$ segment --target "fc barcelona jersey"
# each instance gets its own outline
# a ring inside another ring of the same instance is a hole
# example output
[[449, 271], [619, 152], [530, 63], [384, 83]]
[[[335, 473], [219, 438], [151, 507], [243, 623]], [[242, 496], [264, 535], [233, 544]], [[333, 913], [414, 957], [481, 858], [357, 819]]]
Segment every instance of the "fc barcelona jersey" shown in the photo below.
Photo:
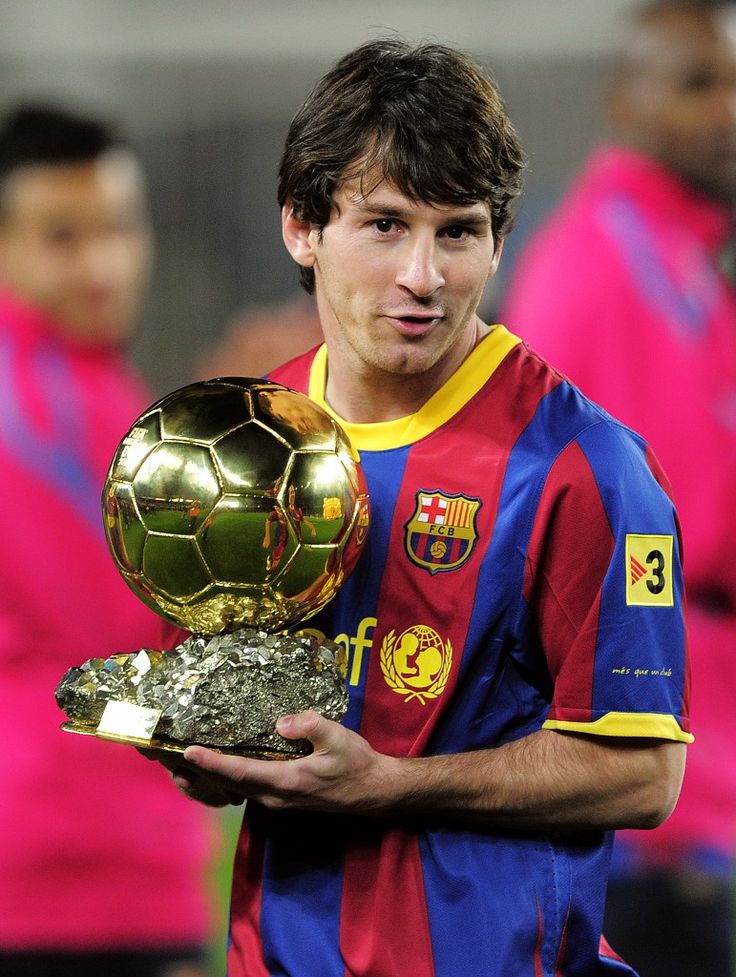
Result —
[[[365, 553], [337, 596], [308, 626], [342, 644], [348, 652], [349, 709], [344, 721], [381, 752], [404, 757], [490, 749], [546, 727], [598, 735], [657, 737], [688, 742], [688, 681], [677, 524], [663, 475], [643, 440], [606, 414], [499, 325], [487, 336], [444, 387], [414, 415], [381, 424], [343, 424], [362, 460], [373, 513]], [[235, 862], [229, 977], [467, 977], [595, 977], [632, 972], [600, 939], [611, 836], [601, 832], [565, 834], [478, 830], [427, 818], [394, 821], [288, 811], [271, 812], [249, 801]], [[276, 371], [272, 378], [307, 393], [325, 408], [326, 350], [322, 347]]]

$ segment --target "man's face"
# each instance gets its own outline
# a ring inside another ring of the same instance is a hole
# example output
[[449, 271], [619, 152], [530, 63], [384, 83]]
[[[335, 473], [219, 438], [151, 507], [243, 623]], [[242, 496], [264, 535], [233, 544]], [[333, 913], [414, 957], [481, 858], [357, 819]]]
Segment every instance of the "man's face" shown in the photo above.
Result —
[[319, 312], [332, 363], [337, 356], [350, 371], [376, 379], [423, 374], [431, 381], [452, 373], [472, 348], [476, 337], [477, 309], [487, 280], [496, 269], [501, 248], [494, 248], [489, 204], [437, 206], [415, 201], [384, 181], [364, 196], [357, 179], [343, 184], [335, 193], [332, 216], [322, 231], [312, 227], [308, 236], [308, 254], [294, 257], [314, 268]]
[[85, 342], [102, 343], [125, 341], [132, 330], [150, 262], [151, 249], [140, 170], [135, 160], [125, 152], [110, 152], [93, 161], [76, 164], [28, 166], [10, 175], [2, 191], [2, 211], [0, 215], [0, 278], [17, 296], [52, 316], [66, 335]]
[[660, 13], [635, 37], [631, 72], [620, 83], [614, 97], [616, 120], [625, 136], [666, 165], [698, 190], [716, 198], [731, 201], [736, 197], [736, 24], [732, 14], [697, 13], [680, 10]]

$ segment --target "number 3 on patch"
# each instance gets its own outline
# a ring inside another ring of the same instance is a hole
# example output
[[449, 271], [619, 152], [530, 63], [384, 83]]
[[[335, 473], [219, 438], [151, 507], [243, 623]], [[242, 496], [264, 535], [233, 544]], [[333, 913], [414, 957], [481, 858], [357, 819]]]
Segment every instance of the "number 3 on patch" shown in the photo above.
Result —
[[673, 606], [672, 566], [673, 537], [669, 535], [649, 535], [627, 534], [625, 549], [626, 573], [626, 605], [649, 606]]

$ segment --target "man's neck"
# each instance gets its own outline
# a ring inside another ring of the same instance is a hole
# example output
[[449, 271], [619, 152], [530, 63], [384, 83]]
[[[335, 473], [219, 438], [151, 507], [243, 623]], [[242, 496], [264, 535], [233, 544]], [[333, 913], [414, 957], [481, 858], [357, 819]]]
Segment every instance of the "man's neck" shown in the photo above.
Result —
[[366, 366], [348, 371], [341, 367], [337, 357], [331, 359], [328, 345], [328, 369], [324, 399], [339, 416], [350, 423], [377, 423], [389, 421], [416, 413], [450, 378], [490, 331], [489, 327], [476, 317], [475, 328], [465, 343], [459, 343], [429, 371], [412, 374], [379, 372]]

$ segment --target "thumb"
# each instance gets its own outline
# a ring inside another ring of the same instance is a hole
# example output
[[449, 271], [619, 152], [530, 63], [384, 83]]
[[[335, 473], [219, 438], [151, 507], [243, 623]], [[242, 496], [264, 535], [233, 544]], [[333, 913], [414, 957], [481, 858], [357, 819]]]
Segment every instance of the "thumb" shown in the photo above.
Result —
[[332, 728], [336, 724], [326, 719], [314, 710], [311, 709], [297, 714], [283, 716], [277, 721], [276, 728], [277, 732], [286, 739], [292, 740], [301, 739], [307, 739], [317, 748], [325, 748], [331, 740]]

